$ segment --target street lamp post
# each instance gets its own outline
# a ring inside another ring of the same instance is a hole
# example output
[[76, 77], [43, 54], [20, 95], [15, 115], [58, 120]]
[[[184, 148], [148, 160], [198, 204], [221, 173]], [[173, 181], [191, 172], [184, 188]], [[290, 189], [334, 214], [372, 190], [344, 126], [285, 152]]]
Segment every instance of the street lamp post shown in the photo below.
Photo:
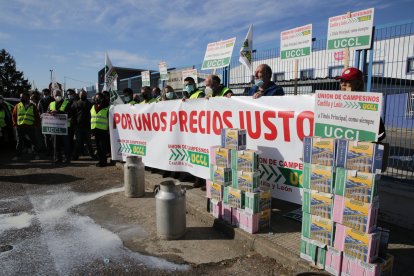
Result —
[[48, 70], [50, 71], [50, 81], [52, 84], [53, 80], [53, 69]]

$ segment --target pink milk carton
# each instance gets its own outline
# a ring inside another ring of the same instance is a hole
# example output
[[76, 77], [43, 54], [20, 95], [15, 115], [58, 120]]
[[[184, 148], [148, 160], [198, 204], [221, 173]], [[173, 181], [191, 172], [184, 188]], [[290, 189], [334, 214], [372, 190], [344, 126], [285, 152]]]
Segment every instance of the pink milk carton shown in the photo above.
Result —
[[240, 219], [240, 211], [243, 209], [239, 209], [237, 208], [231, 207], [232, 211], [231, 222], [232, 225], [236, 227], [239, 227]]
[[210, 212], [214, 217], [219, 219], [221, 218], [222, 210], [222, 202], [220, 201], [211, 200], [210, 203]]
[[240, 216], [239, 227], [245, 231], [252, 234], [258, 232], [259, 230], [259, 226], [260, 214], [258, 213], [250, 214], [252, 213], [247, 212], [244, 210], [240, 210], [239, 212]]
[[211, 200], [211, 185], [214, 183], [210, 180], [206, 180], [206, 198], [210, 198]]
[[391, 276], [392, 274], [393, 265], [394, 257], [389, 254], [386, 257], [386, 259], [378, 258], [375, 263], [366, 263], [344, 254], [343, 257], [342, 265], [341, 269], [342, 271], [341, 275], [346, 276], [360, 275], [367, 276]]
[[365, 233], [370, 233], [376, 229], [376, 226], [379, 209], [379, 205], [378, 201], [371, 204], [337, 195], [334, 196], [334, 202], [333, 221]]
[[232, 207], [231, 209], [230, 205], [223, 203], [222, 206], [222, 219], [228, 223], [231, 224], [232, 218]]
[[369, 263], [373, 262], [378, 256], [379, 247], [380, 243], [380, 233], [377, 232], [369, 234], [356, 230], [340, 224], [336, 224], [336, 228], [334, 244], [335, 249], [342, 251], [350, 257]]
[[325, 263], [325, 270], [333, 275], [337, 276], [341, 276], [342, 256], [342, 252], [337, 250], [331, 246], [327, 246], [326, 258]]

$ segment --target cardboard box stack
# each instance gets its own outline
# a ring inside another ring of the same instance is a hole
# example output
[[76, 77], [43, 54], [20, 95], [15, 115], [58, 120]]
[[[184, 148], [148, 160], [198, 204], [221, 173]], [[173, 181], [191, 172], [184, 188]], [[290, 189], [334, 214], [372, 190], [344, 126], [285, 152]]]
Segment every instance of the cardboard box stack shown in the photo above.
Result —
[[302, 224], [301, 257], [334, 275], [388, 275], [392, 272], [393, 258], [387, 251], [389, 231], [376, 227], [379, 205], [379, 200], [377, 188], [382, 166], [383, 145], [374, 143], [353, 141], [342, 139], [311, 137], [305, 137], [303, 156], [304, 163], [303, 170], [303, 198], [302, 207], [303, 215]]
[[255, 233], [262, 229], [270, 227], [271, 201], [271, 194], [268, 189], [260, 188], [260, 174], [258, 170], [258, 160], [259, 152], [254, 150], [246, 149], [246, 131], [239, 129], [223, 129], [221, 137], [222, 142], [220, 146], [215, 146], [211, 148], [210, 180], [207, 180], [206, 191], [206, 195], [209, 201], [209, 210], [215, 217], [223, 220], [250, 233]]

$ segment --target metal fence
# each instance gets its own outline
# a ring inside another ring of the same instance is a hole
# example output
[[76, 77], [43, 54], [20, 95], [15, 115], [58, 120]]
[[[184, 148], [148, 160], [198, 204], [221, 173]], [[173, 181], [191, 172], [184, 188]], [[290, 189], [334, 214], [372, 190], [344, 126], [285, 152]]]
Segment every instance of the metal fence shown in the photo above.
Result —
[[[386, 127], [387, 135], [386, 142], [390, 144], [390, 155], [388, 161], [389, 167], [385, 175], [410, 183], [414, 183], [414, 138], [413, 133], [414, 117], [414, 20], [375, 27], [372, 50], [349, 51], [349, 66], [359, 67], [363, 72], [365, 81], [366, 91], [380, 92], [384, 94], [383, 116]], [[278, 48], [264, 50], [254, 51], [253, 56], [253, 72], [247, 69], [238, 62], [238, 52], [232, 58], [230, 64], [227, 68], [218, 69], [215, 73], [221, 77], [223, 83], [232, 89], [236, 95], [245, 95], [253, 84], [252, 74], [259, 64], [266, 63], [272, 68], [273, 73], [272, 80], [284, 88], [285, 94], [294, 94], [295, 80], [295, 72], [294, 61], [280, 60]], [[317, 90], [339, 90], [339, 83], [334, 79], [343, 71], [345, 59], [343, 51], [332, 52], [326, 50], [326, 39], [314, 39], [313, 43], [312, 56], [299, 60], [297, 74], [298, 79], [296, 83], [298, 95], [313, 93]], [[210, 70], [201, 70], [201, 63], [196, 65], [183, 67], [169, 71], [174, 80], [180, 83], [180, 70], [191, 68], [196, 68], [199, 74], [198, 83], [203, 87], [204, 76], [214, 72]], [[141, 78], [138, 76], [133, 78], [121, 80], [118, 89], [122, 91], [126, 86], [131, 88], [138, 94], [141, 87]], [[151, 86], [164, 86], [159, 81], [159, 75], [151, 74]], [[176, 85], [176, 92], [182, 92], [182, 86]]]

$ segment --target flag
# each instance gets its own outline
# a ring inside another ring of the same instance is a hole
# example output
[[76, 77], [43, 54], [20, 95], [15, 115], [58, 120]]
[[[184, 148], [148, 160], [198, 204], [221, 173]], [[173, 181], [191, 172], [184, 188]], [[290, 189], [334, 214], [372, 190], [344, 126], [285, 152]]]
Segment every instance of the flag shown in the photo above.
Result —
[[253, 35], [252, 30], [252, 25], [250, 25], [250, 26], [244, 41], [240, 50], [240, 55], [239, 59], [240, 63], [241, 63], [250, 70], [251, 70], [252, 66], [252, 49], [253, 51], [252, 42]]
[[116, 90], [112, 89], [117, 79], [118, 75], [109, 58], [108, 54], [106, 52], [105, 63], [105, 74], [104, 85], [103, 90], [108, 90], [110, 93], [110, 102], [115, 105], [118, 104], [123, 104], [123, 102]]

